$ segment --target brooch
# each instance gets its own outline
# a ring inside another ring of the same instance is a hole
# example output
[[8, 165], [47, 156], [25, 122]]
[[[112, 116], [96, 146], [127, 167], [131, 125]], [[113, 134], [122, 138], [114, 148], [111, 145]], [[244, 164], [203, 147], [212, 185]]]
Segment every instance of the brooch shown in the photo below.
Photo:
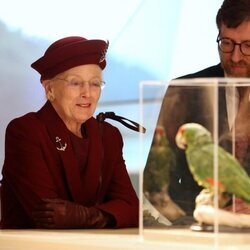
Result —
[[105, 49], [103, 51], [100, 59], [99, 62], [100, 63], [104, 61], [106, 56], [107, 50], [109, 46], [109, 41], [107, 40]]
[[62, 144], [61, 139], [57, 136], [56, 138], [55, 136], [56, 142], [58, 145], [59, 146], [55, 148], [57, 148], [57, 150], [61, 151], [65, 151], [66, 147], [67, 147], [67, 143], [64, 143], [64, 145]]

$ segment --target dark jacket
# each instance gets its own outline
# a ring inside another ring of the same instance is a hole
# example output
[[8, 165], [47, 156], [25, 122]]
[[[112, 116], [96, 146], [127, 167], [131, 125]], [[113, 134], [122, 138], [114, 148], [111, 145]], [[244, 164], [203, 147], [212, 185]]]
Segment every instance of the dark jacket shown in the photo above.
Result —
[[[59, 198], [75, 202], [88, 207], [93, 206], [110, 214], [116, 219], [116, 227], [132, 227], [138, 225], [138, 200], [129, 178], [122, 154], [123, 141], [120, 133], [118, 129], [108, 123], [104, 122], [101, 129], [98, 121], [93, 118], [89, 119], [86, 123], [86, 129], [89, 142], [89, 148], [87, 165], [84, 175], [81, 175], [77, 161], [74, 154], [69, 132], [65, 125], [48, 101], [40, 111], [27, 114], [10, 122], [6, 130], [5, 159], [2, 172], [3, 176], [2, 187], [2, 226], [5, 228], [34, 228], [35, 226], [31, 218], [31, 214], [36, 204], [44, 198]], [[57, 148], [61, 148], [58, 138], [60, 139], [63, 146], [67, 145], [64, 151]]]
[[[194, 180], [188, 168], [185, 156], [185, 152], [177, 147], [175, 141], [175, 137], [178, 129], [183, 123], [196, 122], [206, 127], [211, 131], [213, 131], [213, 104], [207, 100], [209, 91], [213, 94], [213, 90], [206, 87], [200, 89], [187, 87], [173, 87], [168, 88], [163, 102], [158, 120], [158, 124], [164, 126], [168, 138], [171, 146], [175, 153], [177, 161], [177, 163], [170, 173], [169, 194], [171, 197], [186, 213], [191, 215], [195, 207], [195, 199], [201, 189], [201, 188]], [[228, 133], [228, 123], [226, 109], [225, 91], [224, 88], [219, 88], [219, 136]], [[219, 63], [218, 65], [210, 67], [195, 73], [183, 76], [177, 79], [185, 79], [209, 77], [223, 77], [224, 73]]]
[[182, 76], [176, 79], [182, 79], [195, 78], [199, 78], [216, 77], [224, 77], [224, 73], [223, 69], [222, 69], [220, 64], [217, 64], [217, 65], [209, 67], [195, 73], [190, 74]]

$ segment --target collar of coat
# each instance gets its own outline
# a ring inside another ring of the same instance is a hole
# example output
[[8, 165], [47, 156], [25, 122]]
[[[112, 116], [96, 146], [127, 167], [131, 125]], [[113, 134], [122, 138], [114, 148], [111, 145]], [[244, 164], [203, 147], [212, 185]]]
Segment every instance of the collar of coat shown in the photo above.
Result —
[[100, 185], [101, 173], [103, 161], [103, 151], [102, 138], [100, 127], [99, 129], [100, 124], [93, 117], [86, 121], [86, 133], [89, 140], [89, 148], [87, 164], [86, 173], [83, 181], [80, 176], [78, 164], [76, 160], [70, 138], [70, 133], [66, 126], [53, 107], [48, 100], [38, 113], [38, 117], [42, 120], [45, 125], [50, 137], [56, 148], [58, 147], [58, 142], [56, 142], [56, 138], [60, 138], [63, 145], [68, 144], [64, 151], [57, 150], [62, 160], [64, 170], [69, 190], [74, 201], [82, 204], [89, 205], [93, 205], [93, 201], [98, 199], [98, 190], [100, 189]]

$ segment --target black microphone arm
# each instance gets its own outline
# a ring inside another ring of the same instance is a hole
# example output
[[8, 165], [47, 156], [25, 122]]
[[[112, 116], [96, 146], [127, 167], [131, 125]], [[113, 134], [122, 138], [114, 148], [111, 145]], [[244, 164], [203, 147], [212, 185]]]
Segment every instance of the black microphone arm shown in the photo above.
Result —
[[114, 112], [100, 112], [96, 117], [96, 119], [100, 122], [105, 122], [103, 121], [107, 118], [114, 120], [115, 120], [121, 123], [128, 128], [133, 130], [137, 132], [145, 133], [146, 131], [146, 129], [144, 127], [137, 123], [133, 121], [121, 116], [117, 116]]

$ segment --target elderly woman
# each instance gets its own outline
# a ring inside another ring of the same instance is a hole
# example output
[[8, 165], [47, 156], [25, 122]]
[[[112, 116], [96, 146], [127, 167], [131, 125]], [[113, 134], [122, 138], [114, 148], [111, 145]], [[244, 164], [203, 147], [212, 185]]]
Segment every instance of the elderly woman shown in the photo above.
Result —
[[6, 130], [5, 159], [2, 174], [2, 228], [91, 228], [110, 228], [133, 227], [138, 226], [138, 200], [129, 178], [122, 154], [123, 141], [120, 133], [117, 128], [105, 122], [99, 122], [93, 117], [104, 83], [102, 79], [102, 70], [106, 67], [105, 55], [108, 45], [104, 40], [90, 40], [80, 37], [66, 37], [55, 42], [48, 48], [43, 56], [30, 66], [41, 74], [41, 82], [44, 88], [48, 100], [38, 112], [32, 112], [11, 121]]

